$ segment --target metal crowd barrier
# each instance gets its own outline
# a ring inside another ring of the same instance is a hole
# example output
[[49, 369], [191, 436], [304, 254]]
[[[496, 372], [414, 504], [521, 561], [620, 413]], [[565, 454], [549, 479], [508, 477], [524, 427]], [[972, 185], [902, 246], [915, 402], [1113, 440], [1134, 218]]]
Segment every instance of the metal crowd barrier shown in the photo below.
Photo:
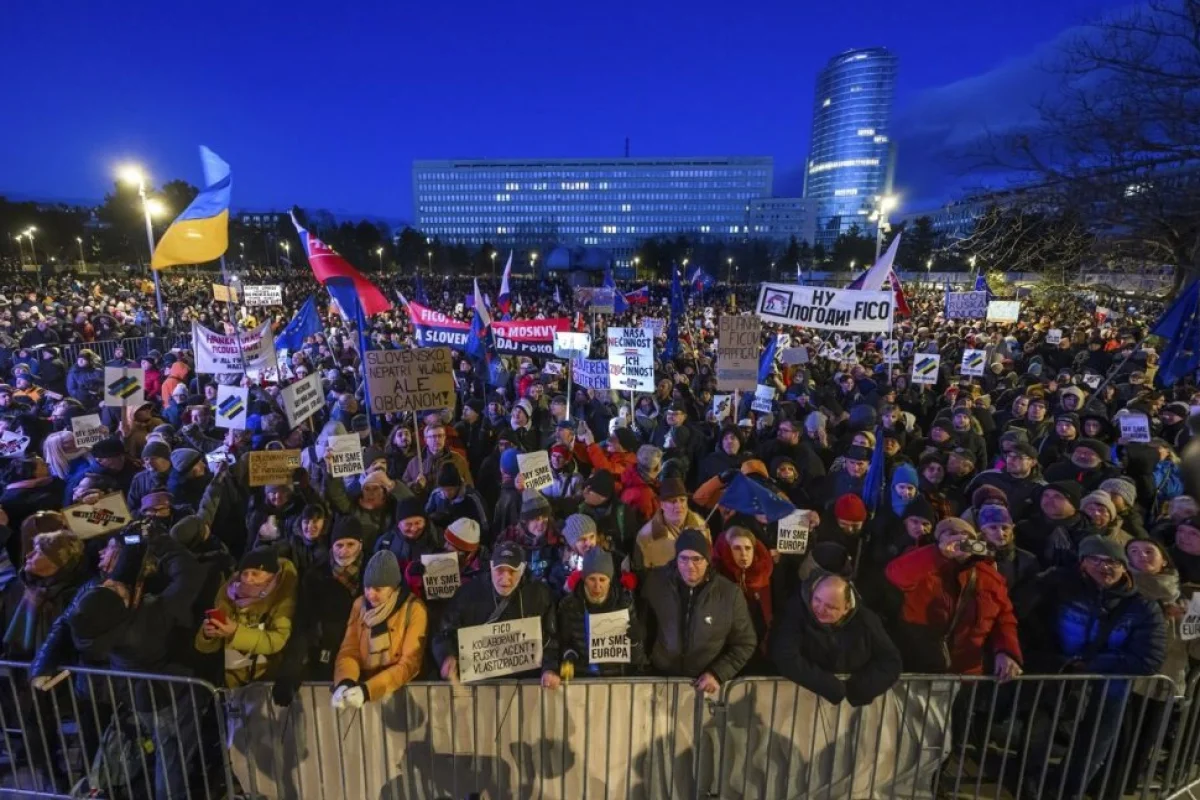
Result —
[[97, 354], [104, 364], [115, 358], [115, 351], [118, 346], [123, 349], [125, 358], [135, 361], [153, 349], [163, 353], [176, 346], [190, 346], [190, 336], [173, 335], [162, 337], [135, 337], [119, 339], [98, 340], [93, 342], [73, 343], [60, 346], [61, 357], [68, 367], [73, 364], [80, 351], [87, 349]]

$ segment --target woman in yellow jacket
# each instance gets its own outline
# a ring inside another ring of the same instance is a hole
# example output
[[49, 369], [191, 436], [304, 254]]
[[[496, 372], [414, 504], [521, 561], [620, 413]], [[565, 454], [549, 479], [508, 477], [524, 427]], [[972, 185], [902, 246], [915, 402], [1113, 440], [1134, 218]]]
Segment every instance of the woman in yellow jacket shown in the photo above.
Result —
[[195, 640], [195, 648], [202, 653], [215, 653], [223, 649], [226, 686], [233, 688], [255, 681], [272, 679], [283, 650], [291, 632], [296, 600], [297, 572], [290, 560], [280, 559], [272, 548], [262, 548], [248, 552], [241, 560], [238, 570], [219, 590], [212, 610], [206, 612], [206, 618]]
[[357, 599], [352, 608], [344, 637], [335, 662], [332, 704], [335, 709], [359, 708], [367, 701], [381, 700], [402, 687], [417, 676], [423, 663], [428, 624], [426, 608], [423, 602], [409, 591], [395, 555], [385, 549], [375, 554], [368, 563], [363, 576], [363, 596]]

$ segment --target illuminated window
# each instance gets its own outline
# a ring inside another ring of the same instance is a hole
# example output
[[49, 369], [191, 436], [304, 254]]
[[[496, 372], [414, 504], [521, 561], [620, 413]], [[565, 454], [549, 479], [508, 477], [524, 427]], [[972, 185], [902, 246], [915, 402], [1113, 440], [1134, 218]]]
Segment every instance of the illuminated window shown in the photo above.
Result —
[[876, 135], [874, 138], [874, 143], [887, 143], [889, 138], [885, 135]]
[[831, 98], [825, 98], [822, 104], [822, 108], [831, 106]]
[[875, 135], [875, 128], [862, 128], [857, 131], [858, 136], [863, 137], [869, 137]]
[[835, 190], [834, 195], [839, 197], [852, 196], [856, 196], [858, 192], [857, 188], [850, 188], [848, 189], [839, 189]]

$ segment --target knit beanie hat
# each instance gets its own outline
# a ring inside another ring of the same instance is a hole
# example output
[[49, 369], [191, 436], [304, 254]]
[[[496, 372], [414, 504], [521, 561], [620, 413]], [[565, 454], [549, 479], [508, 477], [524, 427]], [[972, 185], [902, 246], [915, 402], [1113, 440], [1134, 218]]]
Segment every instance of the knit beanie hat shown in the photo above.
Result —
[[981, 528], [986, 525], [993, 524], [1009, 525], [1014, 523], [1007, 507], [998, 505], [988, 505], [980, 508], [977, 518], [978, 524]]
[[500, 470], [504, 474], [514, 476], [520, 473], [518, 457], [518, 452], [515, 448], [511, 448], [504, 451], [501, 455], [499, 461]]
[[528, 419], [532, 419], [533, 413], [532, 405], [528, 399], [523, 398], [514, 403], [514, 410], [521, 409], [525, 414]]
[[76, 641], [94, 641], [113, 629], [126, 615], [128, 610], [122, 598], [114, 590], [98, 585], [86, 591], [66, 616], [67, 625]]
[[437, 487], [461, 487], [463, 484], [463, 480], [456, 465], [451, 462], [445, 462], [440, 469], [437, 478]]
[[852, 494], [844, 494], [837, 499], [834, 505], [834, 515], [836, 519], [851, 522], [865, 522], [867, 518], [867, 510], [861, 498]]
[[1091, 535], [1081, 541], [1078, 548], [1078, 557], [1081, 562], [1089, 556], [1099, 556], [1117, 560], [1128, 567], [1128, 561], [1124, 548], [1113, 539], [1105, 536]]
[[611, 579], [614, 575], [614, 565], [611, 553], [598, 547], [589, 551], [583, 557], [581, 570], [583, 577], [598, 573], [606, 575]]
[[47, 558], [59, 569], [69, 568], [77, 564], [84, 554], [84, 544], [73, 532], [61, 530], [54, 532], [38, 534], [33, 541], [34, 548]]
[[550, 505], [548, 501], [539, 491], [533, 490], [526, 490], [523, 492], [520, 516], [522, 521], [526, 521], [545, 516], [549, 516], [550, 512]]
[[1102, 482], [1099, 488], [1114, 497], [1120, 496], [1124, 501], [1127, 506], [1135, 506], [1137, 497], [1137, 490], [1135, 484], [1128, 480], [1123, 478], [1112, 478]]
[[203, 539], [204, 527], [205, 523], [199, 515], [190, 515], [183, 518], [171, 527], [169, 534], [175, 541], [186, 549], [192, 550], [199, 546]]
[[481, 533], [479, 523], [468, 517], [462, 517], [451, 523], [444, 532], [444, 540], [457, 550], [470, 553], [479, 549]]
[[244, 555], [238, 565], [239, 572], [248, 569], [257, 569], [274, 574], [280, 572], [280, 565], [276, 550], [270, 546], [252, 550]]
[[188, 448], [181, 448], [171, 452], [170, 458], [173, 469], [180, 473], [185, 473], [192, 469], [196, 463], [200, 461], [203, 457], [199, 451]]
[[985, 484], [976, 489], [972, 494], [971, 498], [972, 506], [977, 509], [981, 508], [987, 504], [1008, 506], [1008, 501], [1006, 493], [998, 487], [990, 484]]
[[675, 543], [676, 556], [685, 551], [692, 551], [701, 555], [707, 560], [711, 560], [711, 547], [709, 541], [701, 531], [694, 529], [685, 529], [680, 534]]
[[146, 443], [142, 450], [141, 457], [144, 461], [153, 458], [164, 458], [169, 459], [171, 455], [171, 448], [166, 443], [159, 440], [151, 440]]
[[124, 447], [120, 440], [114, 437], [109, 437], [98, 442], [92, 447], [91, 452], [94, 457], [99, 458], [109, 458], [121, 456], [125, 453]]
[[1061, 480], [1052, 482], [1043, 487], [1042, 492], [1052, 489], [1058, 492], [1068, 499], [1074, 508], [1078, 510], [1081, 506], [1082, 490], [1082, 486], [1077, 482], [1069, 480]]
[[371, 588], [394, 588], [400, 586], [403, 577], [395, 554], [389, 550], [381, 550], [373, 555], [366, 566], [363, 577], [363, 586]]
[[1083, 497], [1080, 506], [1082, 508], [1090, 503], [1100, 505], [1106, 509], [1113, 520], [1117, 519], [1117, 514], [1116, 509], [1108, 492], [1101, 490], [1096, 490]]
[[617, 429], [613, 434], [611, 438], [615, 438], [624, 451], [632, 453], [637, 451], [639, 446], [639, 442], [635, 433], [629, 429], [623, 427]]
[[918, 495], [907, 506], [902, 517], [902, 520], [914, 517], [926, 520], [931, 523], [935, 522], [937, 515], [932, 506], [923, 496]]
[[1072, 452], [1080, 448], [1086, 448], [1092, 450], [1096, 455], [1102, 464], [1109, 461], [1109, 447], [1102, 442], [1095, 439], [1085, 438], [1077, 441], [1074, 448], [1072, 448]]
[[954, 517], [949, 517], [938, 522], [935, 528], [934, 533], [935, 539], [939, 539], [944, 535], [953, 533], [956, 534], [973, 535], [975, 531], [971, 524], [960, 518]]
[[615, 486], [612, 474], [603, 469], [596, 469], [585, 484], [585, 489], [589, 490], [598, 495], [605, 498], [611, 498], [615, 493]]
[[638, 467], [644, 471], [648, 471], [656, 465], [661, 465], [663, 455], [663, 451], [659, 448], [653, 445], [643, 445], [637, 449], [636, 456]]
[[583, 514], [573, 514], [566, 519], [563, 531], [564, 536], [570, 546], [574, 547], [582, 536], [597, 533], [597, 527], [593, 518]]
[[358, 518], [353, 516], [344, 516], [338, 518], [333, 526], [330, 541], [331, 544], [335, 543], [342, 540], [353, 540], [361, 543], [363, 539], [362, 525]]

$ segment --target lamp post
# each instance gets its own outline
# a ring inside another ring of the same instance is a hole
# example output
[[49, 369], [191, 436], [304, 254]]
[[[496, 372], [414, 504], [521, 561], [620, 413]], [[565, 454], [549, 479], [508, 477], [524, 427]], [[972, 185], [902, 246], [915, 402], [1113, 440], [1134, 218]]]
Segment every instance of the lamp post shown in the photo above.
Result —
[[25, 231], [25, 234], [28, 238], [30, 242], [31, 252], [31, 258], [36, 266], [36, 254], [34, 233], [36, 232], [36, 228], [32, 226]]
[[160, 325], [166, 325], [165, 312], [162, 297], [160, 279], [157, 271], [152, 268], [151, 264], [154, 251], [154, 240], [152, 222], [152, 207], [146, 191], [146, 177], [143, 171], [137, 166], [128, 166], [121, 169], [118, 174], [119, 178], [128, 184], [136, 186], [142, 203], [150, 260], [147, 265], [152, 275], [155, 289], [157, 311]]
[[80, 259], [81, 269], [86, 269], [86, 262], [83, 244], [83, 241], [81, 237], [75, 237], [78, 244], [80, 253]]
[[239, 242], [240, 254], [240, 259], [244, 265], [245, 259], [245, 242]]
[[876, 196], [876, 209], [868, 218], [876, 222], [876, 238], [875, 261], [878, 262], [882, 248], [883, 234], [888, 227], [888, 218], [890, 211], [894, 210], [898, 202], [898, 198], [893, 195]]
[[493, 250], [490, 255], [492, 267], [493, 284], [496, 279], [496, 263], [497, 251]]
[[19, 253], [19, 262], [22, 267], [24, 264], [24, 251], [22, 241], [24, 235], [22, 232], [17, 234], [9, 234], [17, 241]]
[[636, 280], [638, 276], [638, 269], [640, 262], [640, 256], [634, 256], [633, 260], [634, 270], [634, 279]]
[[290, 242], [286, 241], [281, 241], [281, 246], [285, 251], [285, 256], [288, 261], [290, 267]]
[[430, 275], [432, 275], [432, 262], [433, 250], [429, 250], [427, 253], [429, 268]]
[[376, 253], [379, 259], [379, 267], [381, 273], [383, 270], [383, 260], [382, 262], [383, 247], [381, 246], [377, 248]]
[[532, 251], [530, 255], [531, 272], [536, 274], [536, 262], [538, 257], [538, 253], [536, 251]]
[[731, 256], [727, 260], [727, 282], [732, 283], [733, 268], [733, 264], [734, 260]]

